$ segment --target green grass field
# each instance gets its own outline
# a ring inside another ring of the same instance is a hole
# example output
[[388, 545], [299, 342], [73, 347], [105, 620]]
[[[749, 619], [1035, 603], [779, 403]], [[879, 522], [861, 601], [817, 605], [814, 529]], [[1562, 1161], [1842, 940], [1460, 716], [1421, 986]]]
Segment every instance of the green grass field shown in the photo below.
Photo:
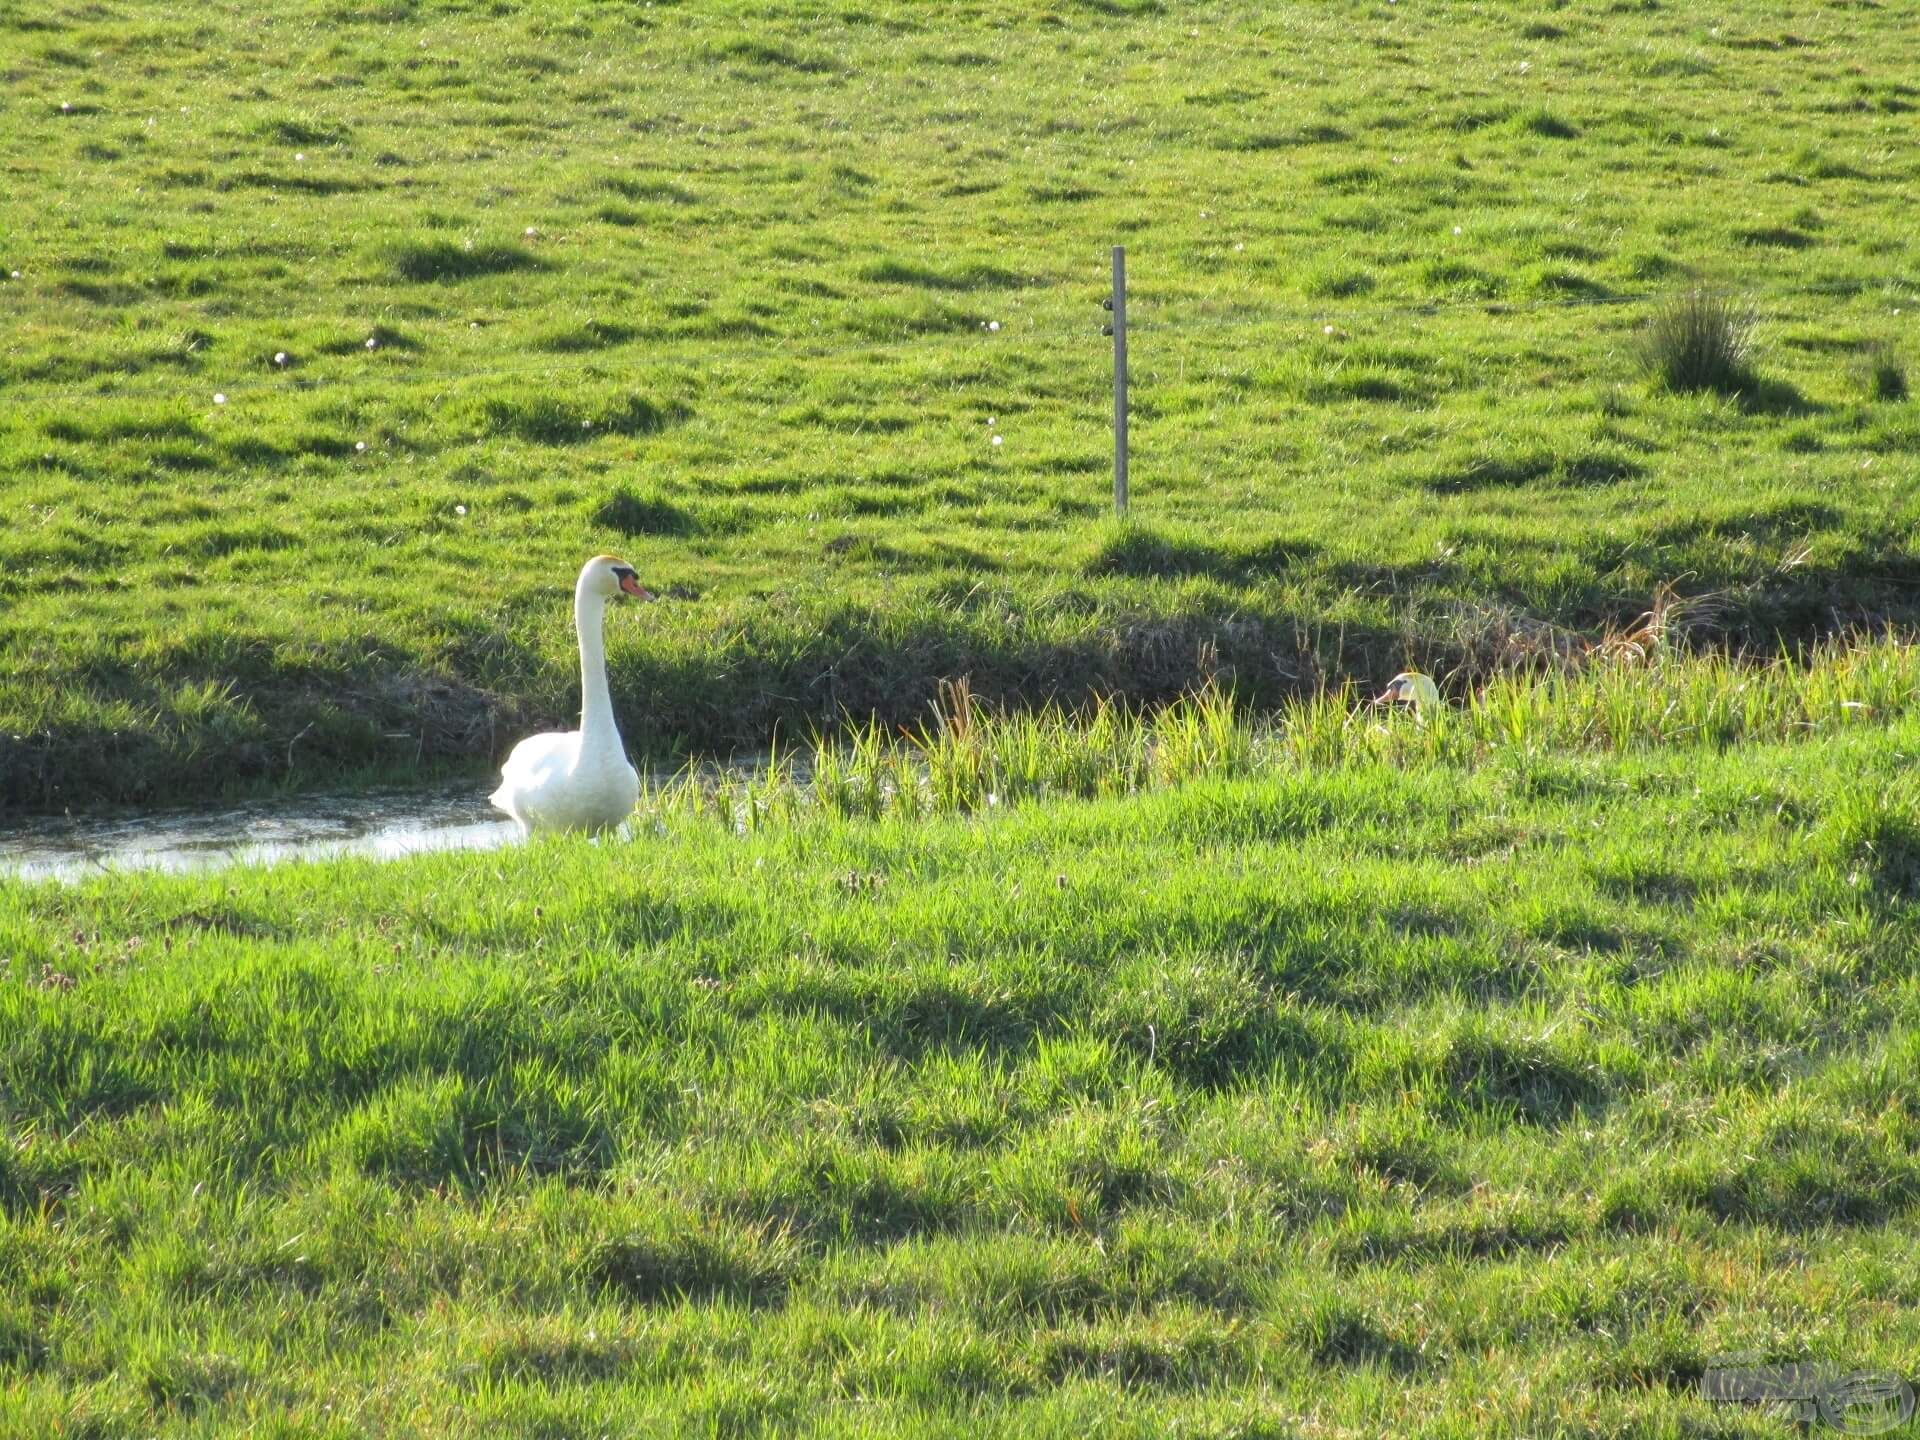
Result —
[[[916, 719], [946, 675], [997, 699], [1166, 698], [1217, 672], [1257, 704], [1417, 663], [1468, 680], [1568, 635], [1632, 621], [1663, 581], [1696, 598], [1694, 639], [1771, 651], [1850, 625], [1916, 618], [1919, 411], [1873, 377], [1905, 371], [1916, 313], [1914, 9], [1740, 0], [1708, 17], [1680, 6], [1403, 4], [944, 6], [334, 4], [29, 6], [7, 12], [0, 130], [0, 283], [0, 805], [41, 807], [156, 798], [483, 762], [574, 704], [566, 586], [585, 554], [616, 548], [671, 600], [616, 627], [615, 690], [631, 741], [655, 754], [755, 745], [854, 713]], [[1633, 340], [1657, 300], [1696, 283], [1751, 299], [1761, 321], [1760, 382], [1738, 397], [1660, 395], [1641, 380]], [[1110, 243], [1131, 247], [1136, 525], [1108, 522], [1108, 346], [1098, 333]]]
[[[1718, 1356], [1915, 1375], [1920, 1349], [1920, 547], [1915, 128], [1920, 9], [1893, 3], [1112, 3], [792, 6], [303, 0], [261, 5], [0, 4], [0, 810], [34, 812], [479, 771], [578, 703], [567, 594], [585, 555], [618, 550], [664, 600], [615, 612], [609, 636], [616, 707], [632, 748], [663, 757], [781, 744], [758, 779], [689, 778], [645, 794], [630, 835], [433, 856], [0, 887], [0, 1439], [719, 1436], [1779, 1436], [1783, 1422], [1697, 1393]], [[1698, 289], [1753, 307], [1759, 355], [1731, 392], [1673, 393], [1647, 378], [1641, 337], [1664, 301]], [[1105, 273], [1117, 241], [1133, 272], [1134, 515], [1110, 519]], [[1355, 702], [1409, 663], [1442, 679], [1448, 703], [1420, 715]]]
[[[1188, 720], [1218, 743], [1180, 750], [1170, 717], [1154, 750], [1188, 762], [1112, 799], [1040, 798], [931, 817], [848, 818], [796, 796], [725, 825], [675, 791], [652, 799], [634, 840], [53, 888], [0, 884], [0, 1091], [9, 1112], [0, 1176], [0, 1436], [1192, 1435], [1780, 1435], [1781, 1421], [1701, 1400], [1698, 1376], [1729, 1352], [1908, 1373], [1920, 1338], [1920, 1001], [1911, 960], [1920, 937], [1920, 660], [1882, 647], [1767, 676], [1625, 673], [1418, 721], [1305, 708], [1275, 731]], [[977, 723], [964, 744], [1012, 765], [1023, 724]], [[1677, 713], [1724, 720], [1661, 733]]]

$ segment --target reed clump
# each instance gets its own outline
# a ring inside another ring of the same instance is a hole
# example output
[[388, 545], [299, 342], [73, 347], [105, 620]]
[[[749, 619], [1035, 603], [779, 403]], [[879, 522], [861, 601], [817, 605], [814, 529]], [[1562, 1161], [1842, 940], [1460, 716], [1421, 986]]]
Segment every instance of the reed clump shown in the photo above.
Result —
[[751, 777], [692, 764], [642, 799], [653, 814], [708, 814], [745, 832], [811, 812], [873, 820], [977, 813], [1046, 798], [1111, 798], [1203, 780], [1361, 765], [1474, 764], [1499, 751], [1613, 753], [1654, 746], [1726, 747], [1816, 736], [1869, 720], [1882, 724], [1920, 705], [1920, 645], [1892, 635], [1828, 643], [1810, 657], [1755, 664], [1718, 652], [1683, 654], [1626, 644], [1598, 647], [1583, 662], [1533, 674], [1505, 673], [1431, 711], [1384, 709], [1352, 689], [1324, 692], [1262, 717], [1242, 713], [1226, 688], [1210, 684], [1168, 705], [1152, 709], [1105, 698], [1081, 709], [1000, 710], [981, 701], [963, 679], [945, 683], [928, 722], [891, 731], [871, 722], [779, 752]]

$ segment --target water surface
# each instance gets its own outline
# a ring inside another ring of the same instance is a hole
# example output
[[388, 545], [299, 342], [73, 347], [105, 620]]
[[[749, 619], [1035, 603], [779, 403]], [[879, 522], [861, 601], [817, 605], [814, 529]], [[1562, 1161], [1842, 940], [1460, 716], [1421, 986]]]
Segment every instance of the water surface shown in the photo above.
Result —
[[[0, 877], [71, 882], [95, 874], [150, 871], [181, 873], [241, 864], [270, 864], [354, 855], [386, 859], [433, 851], [491, 849], [516, 841], [519, 828], [488, 802], [489, 784], [471, 782], [435, 790], [288, 796], [206, 810], [161, 810], [61, 817], [34, 816], [0, 820]], [[642, 769], [643, 785], [658, 786], [679, 777], [756, 779], [766, 774], [771, 758], [749, 753], [732, 759], [701, 762], [689, 770]], [[783, 756], [783, 773], [805, 784], [809, 767]]]
[[490, 805], [483, 786], [470, 784], [457, 789], [403, 793], [283, 797], [205, 811], [158, 811], [74, 817], [32, 817], [0, 822], [0, 875], [32, 880], [78, 880], [93, 874], [150, 871], [177, 873], [241, 864], [267, 864], [355, 855], [388, 858], [438, 850], [495, 848], [517, 838], [518, 828]]

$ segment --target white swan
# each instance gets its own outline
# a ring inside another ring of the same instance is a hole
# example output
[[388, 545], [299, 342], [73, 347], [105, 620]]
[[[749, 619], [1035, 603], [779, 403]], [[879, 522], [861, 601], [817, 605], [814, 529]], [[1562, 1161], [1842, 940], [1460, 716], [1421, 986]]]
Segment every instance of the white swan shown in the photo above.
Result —
[[603, 642], [605, 602], [624, 594], [651, 601], [654, 597], [638, 582], [635, 571], [616, 557], [602, 554], [585, 563], [575, 587], [574, 612], [582, 673], [582, 717], [579, 731], [536, 735], [518, 742], [502, 767], [502, 783], [489, 798], [528, 834], [538, 830], [607, 830], [631, 815], [638, 798], [639, 778], [626, 756], [615, 720], [608, 688]]
[[1429, 709], [1439, 711], [1442, 701], [1435, 682], [1427, 675], [1417, 672], [1402, 672], [1392, 679], [1383, 693], [1373, 702], [1377, 705], [1386, 704], [1407, 704], [1412, 706], [1419, 715], [1424, 716]]

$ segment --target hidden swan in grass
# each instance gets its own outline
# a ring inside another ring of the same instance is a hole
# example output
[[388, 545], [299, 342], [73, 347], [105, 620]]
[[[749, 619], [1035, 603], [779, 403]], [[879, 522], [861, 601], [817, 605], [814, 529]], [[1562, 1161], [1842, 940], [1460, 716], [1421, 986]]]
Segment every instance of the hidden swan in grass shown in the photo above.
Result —
[[603, 640], [606, 601], [627, 595], [650, 601], [654, 598], [637, 580], [636, 572], [616, 557], [601, 554], [586, 562], [575, 586], [574, 611], [582, 675], [582, 713], [579, 731], [538, 734], [518, 742], [502, 767], [502, 784], [491, 794], [492, 803], [516, 820], [523, 831], [609, 830], [630, 816], [638, 799], [639, 777], [626, 756], [614, 716], [608, 686]]
[[1417, 672], [1402, 672], [1392, 679], [1383, 693], [1375, 700], [1374, 704], [1405, 704], [1413, 707], [1417, 715], [1423, 716], [1430, 711], [1438, 711], [1442, 702], [1435, 682], [1427, 675]]

